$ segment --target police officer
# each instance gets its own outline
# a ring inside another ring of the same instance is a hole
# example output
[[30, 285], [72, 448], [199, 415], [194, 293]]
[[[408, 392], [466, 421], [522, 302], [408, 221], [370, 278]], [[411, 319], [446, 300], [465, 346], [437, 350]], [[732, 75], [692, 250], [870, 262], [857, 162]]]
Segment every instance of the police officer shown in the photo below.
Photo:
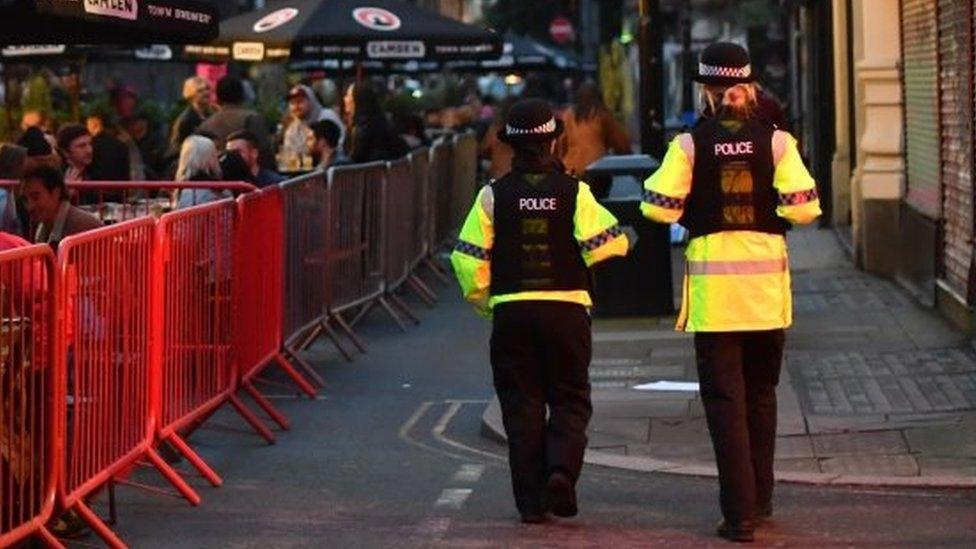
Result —
[[587, 184], [567, 175], [553, 152], [562, 127], [545, 100], [527, 99], [513, 105], [498, 138], [512, 146], [514, 153], [512, 171], [481, 190], [464, 224], [451, 259], [464, 295], [481, 313], [493, 319], [490, 353], [495, 388], [500, 401], [509, 447], [509, 458], [516, 505], [524, 523], [543, 523], [548, 511], [565, 518], [577, 514], [575, 485], [580, 474], [587, 440], [586, 429], [592, 411], [588, 371], [591, 355], [589, 267], [602, 260], [627, 254], [628, 240], [611, 214], [596, 202]]
[[679, 135], [671, 142], [661, 167], [646, 181], [642, 211], [647, 218], [664, 223], [678, 222], [690, 231], [682, 305], [676, 328], [695, 333], [696, 360], [703, 402], [718, 466], [722, 520], [717, 534], [733, 541], [753, 541], [755, 521], [767, 519], [772, 514], [773, 466], [776, 420], [776, 387], [783, 357], [784, 331], [791, 323], [792, 305], [785, 233], [791, 223], [809, 224], [821, 214], [815, 183], [802, 163], [794, 138], [757, 118], [757, 99], [748, 52], [733, 43], [713, 43], [702, 52], [696, 80], [700, 83], [704, 117], [692, 132]]

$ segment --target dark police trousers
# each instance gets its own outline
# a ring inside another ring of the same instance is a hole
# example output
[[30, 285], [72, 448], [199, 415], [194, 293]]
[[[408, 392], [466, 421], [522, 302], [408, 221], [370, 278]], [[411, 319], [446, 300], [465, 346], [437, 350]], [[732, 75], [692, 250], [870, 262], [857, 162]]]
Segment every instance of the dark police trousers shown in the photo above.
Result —
[[[522, 301], [495, 305], [490, 354], [495, 388], [500, 402], [509, 448], [509, 459], [516, 505], [521, 513], [540, 512], [544, 488], [550, 472], [561, 470], [575, 481], [580, 477], [587, 440], [586, 430], [592, 411], [588, 370], [592, 352], [589, 314], [581, 304], [554, 301]], [[546, 416], [547, 404], [549, 412], [548, 422]]]
[[696, 358], [700, 388], [719, 473], [721, 509], [724, 517], [731, 521], [752, 520], [757, 509], [770, 509], [774, 482], [773, 467], [777, 419], [775, 390], [780, 375], [785, 335], [782, 329], [770, 331], [695, 333]]

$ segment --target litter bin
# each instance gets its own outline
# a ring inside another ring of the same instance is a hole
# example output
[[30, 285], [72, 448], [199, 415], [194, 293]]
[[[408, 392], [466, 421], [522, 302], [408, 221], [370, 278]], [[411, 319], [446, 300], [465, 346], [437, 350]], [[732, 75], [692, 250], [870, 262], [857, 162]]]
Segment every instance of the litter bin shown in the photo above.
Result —
[[669, 315], [674, 313], [669, 225], [652, 222], [643, 217], [639, 208], [642, 197], [642, 183], [659, 165], [659, 161], [647, 155], [607, 156], [587, 167], [585, 180], [594, 185], [594, 192], [601, 204], [614, 214], [630, 239], [637, 239], [627, 257], [606, 262], [594, 268], [594, 317], [623, 317]]

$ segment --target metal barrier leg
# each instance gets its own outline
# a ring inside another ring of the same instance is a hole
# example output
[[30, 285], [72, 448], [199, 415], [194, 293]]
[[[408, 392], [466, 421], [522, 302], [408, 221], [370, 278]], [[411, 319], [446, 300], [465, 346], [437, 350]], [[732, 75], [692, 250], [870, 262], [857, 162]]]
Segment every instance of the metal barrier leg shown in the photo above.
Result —
[[329, 319], [322, 323], [322, 325], [327, 336], [336, 348], [343, 356], [347, 362], [353, 362], [352, 354], [343, 346], [341, 340], [338, 335], [329, 323]]
[[56, 536], [55, 537], [45, 525], [38, 528], [37, 534], [41, 539], [45, 546], [50, 549], [66, 549], [65, 547]]
[[82, 501], [79, 501], [74, 504], [73, 508], [78, 514], [107, 545], [114, 549], [126, 549], [127, 545]]
[[346, 334], [353, 343], [362, 353], [366, 353], [366, 347], [362, 341], [345, 320], [340, 313], [331, 313], [331, 319], [334, 320], [338, 324], [340, 329]]
[[195, 432], [215, 414], [220, 408], [219, 406], [213, 406], [202, 415], [196, 419], [190, 422], [188, 426], [180, 430], [180, 436], [185, 440], [189, 440]]
[[434, 275], [438, 279], [443, 283], [448, 284], [450, 280], [447, 274], [441, 266], [437, 265], [436, 261], [429, 257], [425, 257], [423, 262]]
[[245, 381], [242, 385], [244, 389], [264, 412], [284, 430], [290, 430], [290, 424], [286, 417], [273, 406], [270, 401], [253, 386], [249, 381]]
[[235, 410], [270, 444], [273, 444], [277, 441], [274, 435], [267, 427], [244, 403], [237, 395], [230, 395], [230, 401]]
[[166, 440], [181, 453], [200, 473], [204, 478], [214, 486], [218, 487], [222, 485], [222, 479], [177, 433], [172, 433]]
[[365, 316], [371, 312], [373, 308], [377, 305], [378, 301], [374, 299], [374, 300], [362, 305], [358, 312], [355, 315], [349, 323], [353, 327], [357, 325]]
[[390, 303], [400, 310], [408, 319], [416, 325], [420, 325], [420, 320], [403, 300], [393, 292], [387, 293]]
[[408, 286], [414, 294], [430, 308], [433, 308], [437, 300], [436, 294], [415, 274], [411, 273], [406, 280]]
[[201, 498], [191, 486], [184, 480], [179, 475], [173, 468], [162, 459], [154, 449], [148, 448], [146, 454], [150, 462], [174, 488], [188, 500], [191, 505], [197, 506], [201, 503]]
[[[287, 360], [281, 353], [277, 353], [273, 360], [293, 381], [301, 391], [311, 398], [315, 398], [317, 394], [316, 388], [307, 380], [303, 377], [298, 372]], [[316, 380], [320, 386], [324, 385], [323, 380], [315, 372]]]
[[320, 387], [324, 387], [325, 383], [321, 376], [312, 368], [310, 364], [302, 358], [296, 350], [286, 345], [283, 348], [283, 353], [287, 354], [292, 360], [298, 364], [313, 381], [317, 385]]
[[311, 329], [301, 341], [301, 343], [296, 347], [299, 351], [303, 351], [312, 345], [325, 329], [323, 322], [319, 322]]
[[402, 332], [407, 332], [407, 327], [394, 308], [386, 298], [386, 296], [381, 296], [376, 300], [379, 304], [396, 323]]

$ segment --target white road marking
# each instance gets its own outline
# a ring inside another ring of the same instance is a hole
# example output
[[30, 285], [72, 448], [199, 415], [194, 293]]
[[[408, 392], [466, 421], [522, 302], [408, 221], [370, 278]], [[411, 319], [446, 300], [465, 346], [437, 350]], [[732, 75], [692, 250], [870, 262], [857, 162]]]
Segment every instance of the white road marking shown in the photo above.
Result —
[[451, 525], [451, 518], [447, 517], [438, 517], [428, 519], [418, 525], [414, 530], [414, 537], [426, 540], [441, 540], [449, 529]]
[[426, 400], [422, 404], [401, 427], [399, 431], [399, 436], [402, 438], [409, 438], [409, 433], [420, 419], [434, 403]]
[[460, 409], [463, 403], [459, 402], [452, 402], [433, 428], [432, 431], [435, 435], [442, 435], [446, 429], [447, 426]]
[[434, 505], [435, 508], [447, 508], [455, 510], [459, 510], [473, 491], [472, 489], [447, 488], [443, 490]]
[[399, 438], [405, 442], [419, 448], [450, 457], [454, 459], [466, 461], [470, 459], [470, 457], [448, 451], [428, 445], [412, 437], [411, 432], [417, 423], [427, 412], [434, 403], [430, 401], [426, 401], [420, 406], [408, 420], [401, 427], [398, 433]]
[[675, 381], [671, 381], [663, 380], [654, 382], [636, 385], [631, 388], [636, 390], [649, 391], [693, 392], [699, 392], [699, 382]]
[[486, 467], [484, 464], [463, 464], [453, 477], [453, 481], [461, 483], [474, 483], [478, 481], [484, 472]]
[[432, 430], [432, 434], [436, 440], [454, 448], [468, 452], [472, 452], [487, 457], [498, 460], [505, 460], [506, 458], [492, 453], [483, 451], [457, 442], [448, 438], [444, 434], [447, 426], [461, 408], [462, 402], [455, 400], [447, 409]]
[[643, 358], [595, 358], [591, 360], [591, 366], [604, 367], [636, 366], [648, 364], [647, 360]]

